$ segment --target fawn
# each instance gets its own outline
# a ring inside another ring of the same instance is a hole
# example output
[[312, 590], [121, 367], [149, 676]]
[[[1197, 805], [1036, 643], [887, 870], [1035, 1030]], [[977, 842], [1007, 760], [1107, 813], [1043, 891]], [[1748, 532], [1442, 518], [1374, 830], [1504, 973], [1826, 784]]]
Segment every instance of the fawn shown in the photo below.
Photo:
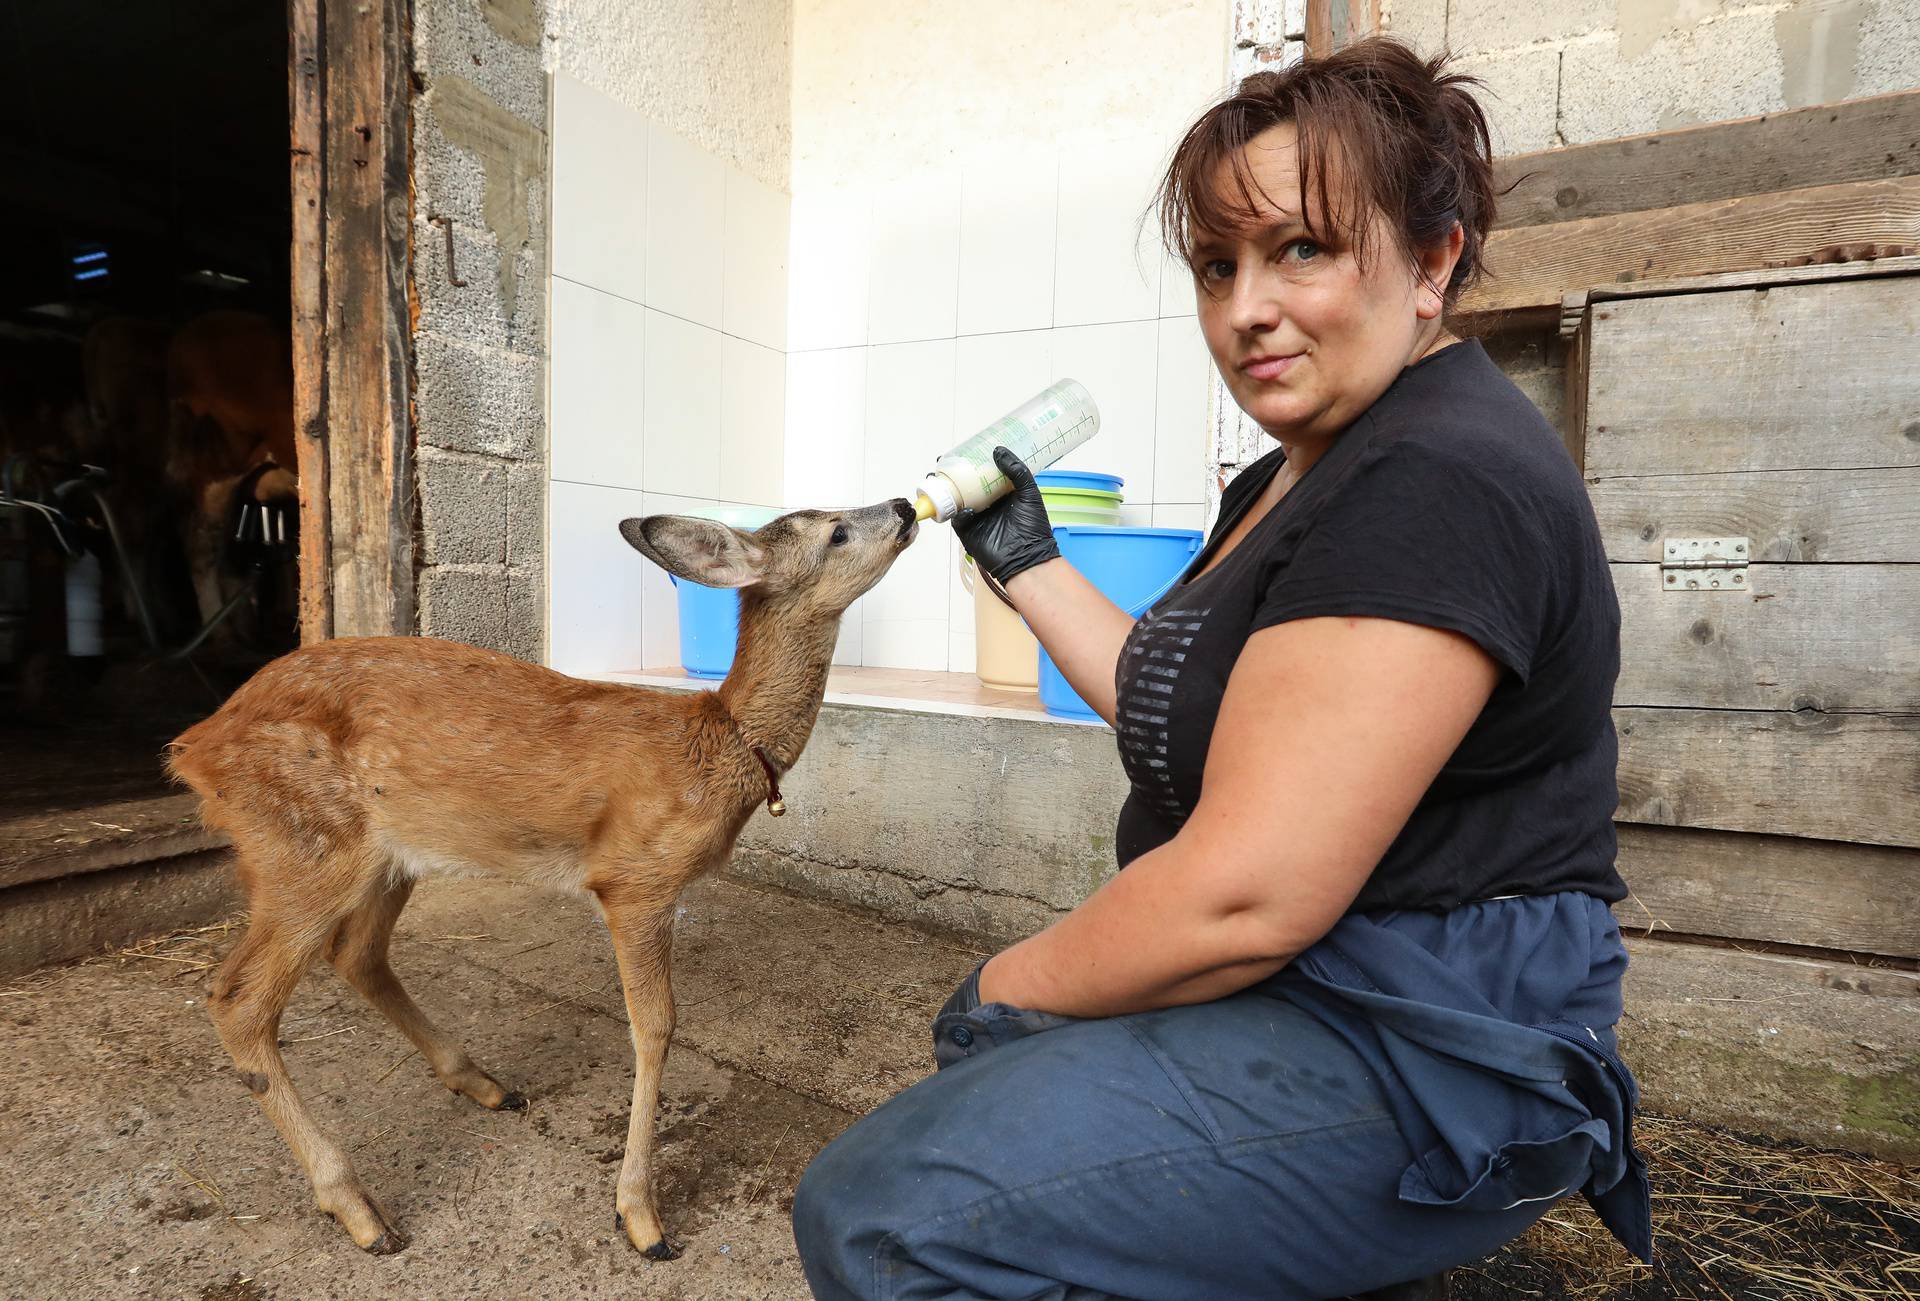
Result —
[[779, 812], [777, 776], [796, 761], [817, 719], [841, 614], [884, 575], [918, 530], [911, 505], [900, 499], [853, 511], [788, 513], [749, 536], [713, 522], [667, 515], [624, 520], [619, 529], [631, 546], [683, 580], [742, 590], [738, 650], [731, 672], [716, 692], [681, 692], [589, 682], [463, 644], [407, 637], [336, 640], [309, 645], [265, 666], [217, 711], [170, 743], [169, 771], [200, 794], [205, 823], [231, 836], [251, 923], [218, 971], [207, 1006], [241, 1078], [306, 1170], [320, 1208], [334, 1216], [363, 1250], [386, 1255], [408, 1241], [367, 1194], [342, 1148], [321, 1132], [297, 1094], [277, 1045], [278, 1020], [303, 972], [319, 954], [414, 1044], [444, 1086], [490, 1109], [524, 1109], [528, 1100], [498, 1083], [412, 1002], [387, 961], [390, 935], [418, 877], [441, 872], [487, 874], [585, 890], [597, 899], [614, 945], [636, 1054], [635, 1081], [615, 1215], [632, 1245], [658, 1261], [679, 1255], [657, 1217], [649, 1166], [659, 1083], [675, 1018], [669, 971], [675, 899], [690, 881], [724, 862], [757, 803]]

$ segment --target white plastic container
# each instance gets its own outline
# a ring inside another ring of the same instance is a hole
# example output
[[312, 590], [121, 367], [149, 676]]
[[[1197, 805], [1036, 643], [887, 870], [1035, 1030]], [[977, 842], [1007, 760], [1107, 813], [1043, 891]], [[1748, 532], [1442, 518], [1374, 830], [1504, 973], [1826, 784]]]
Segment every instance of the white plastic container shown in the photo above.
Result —
[[1096, 434], [1101, 420], [1091, 394], [1077, 381], [1063, 378], [940, 457], [933, 471], [922, 482], [915, 505], [918, 518], [947, 521], [961, 509], [981, 509], [1005, 495], [1012, 487], [993, 460], [995, 446], [1006, 446], [1036, 473], [1050, 466]]
[[1039, 679], [1038, 643], [1021, 616], [992, 593], [987, 583], [979, 580], [970, 558], [962, 558], [961, 580], [975, 607], [976, 675], [987, 687], [1027, 693], [1037, 692]]

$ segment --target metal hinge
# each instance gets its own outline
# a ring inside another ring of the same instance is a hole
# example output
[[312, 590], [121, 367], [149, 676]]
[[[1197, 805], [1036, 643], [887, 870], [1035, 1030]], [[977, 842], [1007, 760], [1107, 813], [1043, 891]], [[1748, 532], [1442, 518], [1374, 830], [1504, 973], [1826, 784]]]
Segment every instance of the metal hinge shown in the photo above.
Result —
[[1750, 541], [1744, 537], [1730, 538], [1670, 538], [1664, 540], [1661, 564], [1662, 585], [1665, 590], [1747, 590]]

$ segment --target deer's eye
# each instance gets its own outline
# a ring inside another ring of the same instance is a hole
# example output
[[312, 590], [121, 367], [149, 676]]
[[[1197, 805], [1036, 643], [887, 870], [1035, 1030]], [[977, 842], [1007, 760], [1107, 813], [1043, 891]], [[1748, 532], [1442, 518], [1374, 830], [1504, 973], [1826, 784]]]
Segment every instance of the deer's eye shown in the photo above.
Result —
[[837, 546], [843, 545], [849, 540], [849, 533], [844, 523], [837, 523], [834, 527], [830, 537], [830, 545]]

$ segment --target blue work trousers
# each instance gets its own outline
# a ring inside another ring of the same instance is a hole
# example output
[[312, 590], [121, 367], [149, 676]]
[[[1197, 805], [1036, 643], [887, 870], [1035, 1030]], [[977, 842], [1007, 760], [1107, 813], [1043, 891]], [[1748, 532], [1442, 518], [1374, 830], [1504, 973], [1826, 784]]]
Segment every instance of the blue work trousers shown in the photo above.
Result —
[[[793, 1226], [809, 1284], [822, 1299], [1063, 1298], [1123, 1297], [1169, 1301], [1340, 1297], [1422, 1277], [1485, 1256], [1524, 1231], [1552, 1205], [1551, 1197], [1491, 1210], [1438, 1206], [1400, 1198], [1403, 1176], [1416, 1156], [1396, 1123], [1391, 1088], [1346, 1041], [1298, 1006], [1256, 988], [1215, 1002], [1107, 1019], [1061, 1020], [989, 1005], [938, 1026], [943, 1067], [855, 1124], [818, 1155], [796, 1191]], [[1569, 1168], [1564, 1187], [1578, 1185], [1583, 1174]]]

